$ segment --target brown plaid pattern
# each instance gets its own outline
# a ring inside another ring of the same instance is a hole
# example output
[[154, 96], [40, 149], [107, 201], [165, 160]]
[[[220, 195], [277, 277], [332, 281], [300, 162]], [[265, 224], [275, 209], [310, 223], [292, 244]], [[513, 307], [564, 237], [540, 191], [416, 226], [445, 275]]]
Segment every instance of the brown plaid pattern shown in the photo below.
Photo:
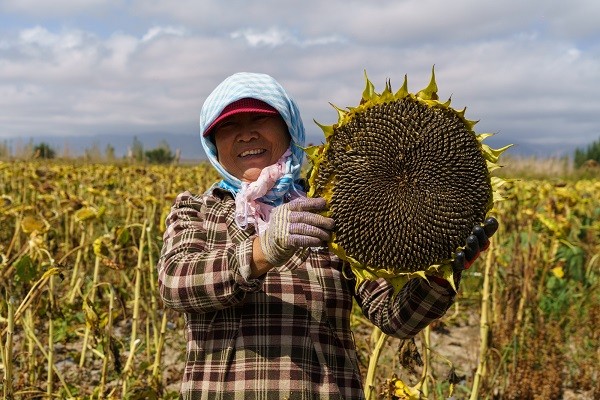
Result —
[[160, 294], [166, 306], [186, 314], [187, 358], [180, 396], [185, 399], [231, 400], [364, 399], [363, 389], [350, 327], [350, 315], [354, 296], [365, 315], [385, 332], [398, 337], [412, 337], [433, 320], [443, 315], [454, 299], [453, 294], [443, 287], [418, 279], [411, 280], [396, 297], [392, 297], [392, 287], [383, 279], [362, 284], [355, 293], [353, 280], [347, 279], [348, 273], [341, 270], [348, 267], [326, 249], [306, 249], [297, 251], [289, 261], [258, 279], [247, 279], [252, 252], [254, 229], [240, 230], [233, 221], [235, 205], [233, 198], [224, 191], [217, 189], [200, 196], [185, 192], [178, 196], [168, 217], [162, 254], [158, 264]]

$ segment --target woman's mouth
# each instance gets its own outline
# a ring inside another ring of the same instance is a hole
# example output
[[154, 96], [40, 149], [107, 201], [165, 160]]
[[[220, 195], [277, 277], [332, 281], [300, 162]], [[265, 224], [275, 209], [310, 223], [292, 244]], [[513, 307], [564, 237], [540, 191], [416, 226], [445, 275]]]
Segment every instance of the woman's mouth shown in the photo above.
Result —
[[242, 152], [238, 157], [244, 158], [245, 157], [259, 155], [264, 153], [267, 151], [264, 149], [250, 149], [252, 150], [247, 150]]

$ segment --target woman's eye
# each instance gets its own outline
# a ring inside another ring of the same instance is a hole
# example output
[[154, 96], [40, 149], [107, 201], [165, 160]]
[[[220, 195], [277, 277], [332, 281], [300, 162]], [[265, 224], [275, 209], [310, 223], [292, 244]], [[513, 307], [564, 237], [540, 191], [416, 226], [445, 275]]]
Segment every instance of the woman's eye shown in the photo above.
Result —
[[231, 121], [225, 121], [218, 125], [217, 129], [225, 129], [230, 127], [234, 125], [235, 124]]
[[268, 115], [258, 115], [252, 119], [257, 122], [261, 122], [266, 120], [271, 117]]

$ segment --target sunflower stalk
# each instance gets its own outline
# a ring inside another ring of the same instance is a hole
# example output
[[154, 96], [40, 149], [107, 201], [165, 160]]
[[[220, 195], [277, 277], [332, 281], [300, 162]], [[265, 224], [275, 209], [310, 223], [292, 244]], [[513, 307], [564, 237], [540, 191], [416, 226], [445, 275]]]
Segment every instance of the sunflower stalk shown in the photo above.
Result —
[[493, 241], [487, 251], [485, 262], [485, 267], [483, 285], [483, 290], [481, 304], [480, 331], [480, 340], [479, 359], [474, 378], [473, 385], [470, 396], [470, 400], [477, 400], [479, 397], [479, 392], [482, 381], [486, 374], [487, 356], [489, 341], [490, 322], [489, 318], [490, 310], [490, 306], [489, 301], [490, 297], [491, 271], [492, 269]]
[[431, 329], [429, 325], [422, 331], [423, 344], [424, 362], [421, 380], [422, 384], [420, 389], [421, 389], [424, 398], [429, 398], [429, 392], [428, 379], [431, 363]]
[[[158, 310], [158, 302], [156, 296], [157, 292], [156, 281], [154, 277], [155, 266], [153, 249], [152, 248], [153, 242], [151, 239], [153, 236], [153, 231], [154, 225], [152, 216], [156, 215], [156, 203], [153, 203], [150, 215], [148, 217], [149, 224], [147, 228], [148, 242], [148, 275], [150, 290], [149, 292], [150, 296], [150, 312], [149, 312], [153, 335], [153, 342], [155, 351], [158, 347], [160, 334], [157, 324], [157, 317], [156, 310]], [[148, 345], [148, 352], [152, 351], [151, 347]], [[148, 344], [152, 343], [148, 341]]]
[[127, 393], [127, 378], [130, 374], [133, 367], [133, 363], [135, 352], [138, 342], [137, 333], [139, 321], [139, 315], [141, 287], [143, 267], [145, 240], [147, 220], [144, 220], [142, 226], [138, 251], [138, 259], [135, 271], [135, 287], [133, 307], [133, 311], [129, 353], [125, 366], [123, 369], [123, 374], [125, 378], [123, 381], [123, 389], [122, 394]]
[[[35, 344], [46, 360], [49, 360], [49, 355], [44, 346], [39, 340], [33, 326], [33, 319], [29, 317], [31, 316], [30, 310], [26, 310], [28, 311], [25, 318], [23, 318], [22, 323], [23, 329], [26, 335], [31, 342]], [[62, 374], [57, 367], [53, 364], [52, 366], [54, 373], [59, 379], [62, 385], [63, 389], [69, 398], [72, 397], [69, 387], [66, 382]]]
[[[0, 336], [0, 366], [4, 367], [5, 363], [5, 358], [4, 360], [5, 354], [5, 349], [4, 344], [2, 340], [2, 336]], [[0, 314], [0, 323], [4, 323], [8, 324], [8, 318], [4, 317]], [[8, 300], [7, 302], [7, 308], [8, 306]]]
[[376, 398], [375, 375], [378, 363], [379, 358], [381, 354], [383, 348], [389, 336], [381, 331], [379, 328], [375, 327], [373, 329], [372, 338], [376, 343], [371, 355], [365, 380], [365, 394], [366, 400], [375, 400]]
[[[32, 387], [37, 380], [36, 365], [36, 356], [34, 351], [36, 343], [35, 342], [30, 334], [26, 334], [27, 339], [28, 357], [28, 365], [30, 373], [29, 377], [29, 381]], [[33, 314], [31, 309], [27, 309], [23, 318], [22, 324], [25, 331], [26, 324], [29, 326], [33, 326]]]
[[54, 357], [55, 353], [54, 342], [54, 326], [55, 302], [54, 295], [55, 291], [54, 280], [54, 276], [49, 276], [49, 292], [48, 290], [49, 301], [48, 308], [49, 306], [48, 319], [48, 344], [47, 369], [48, 373], [47, 378], [47, 393], [48, 399], [52, 397], [54, 382]]
[[86, 234], [86, 230], [83, 228], [80, 238], [78, 249], [76, 253], [76, 258], [74, 264], [70, 282], [70, 286], [72, 289], [69, 296], [69, 304], [73, 304], [79, 284], [78, 282], [79, 268], [85, 247]]
[[103, 360], [100, 384], [99, 391], [99, 397], [104, 399], [104, 394], [107, 378], [108, 372], [109, 354], [111, 346], [112, 334], [113, 317], [114, 299], [115, 295], [113, 286], [109, 284], [109, 302], [107, 319], [107, 323], [105, 328], [106, 332], [105, 334], [103, 347], [105, 355]]
[[[98, 283], [99, 277], [99, 271], [100, 261], [101, 257], [96, 255], [95, 258], [95, 263], [92, 284], [89, 295], [88, 294], [89, 301], [92, 307], [95, 301], [96, 291], [96, 287]], [[90, 339], [91, 329], [94, 325], [90, 323], [86, 323], [86, 329], [85, 327], [84, 337], [80, 359], [79, 365], [81, 368], [84, 366], [88, 344]]]
[[21, 224], [22, 214], [19, 214], [16, 219], [15, 224], [15, 230], [13, 236], [5, 253], [7, 258], [9, 257], [11, 252], [14, 247], [20, 247], [20, 240]]
[[153, 325], [150, 317], [149, 317], [145, 319], [145, 339], [146, 347], [145, 345], [146, 351], [146, 356], [147, 360], [150, 360], [152, 356], [152, 352], [153, 350], [152, 346], [155, 342], [151, 341], [151, 330], [155, 330], [157, 328], [153, 326]]
[[8, 310], [8, 314], [7, 318], [8, 324], [6, 332], [6, 343], [3, 350], [3, 357], [4, 371], [5, 371], [3, 380], [4, 394], [5, 399], [14, 399], [13, 386], [13, 366], [12, 362], [13, 356], [13, 340], [15, 316], [14, 304], [16, 300], [11, 296], [7, 302]]
[[162, 360], [162, 356], [166, 333], [167, 321], [167, 312], [165, 311], [162, 316], [160, 333], [158, 342], [156, 347], [155, 354], [154, 362], [152, 372], [152, 377], [156, 382], [160, 381], [161, 370], [160, 367]]
[[146, 227], [148, 254], [148, 270], [147, 268], [148, 285], [150, 289], [147, 295], [150, 297], [150, 304], [146, 306], [149, 318], [146, 321], [147, 340], [146, 341], [147, 345], [146, 348], [148, 360], [152, 359], [153, 351], [155, 352], [159, 344], [160, 329], [157, 318], [158, 302], [156, 298], [156, 294], [158, 290], [156, 286], [156, 280], [154, 277], [154, 270], [155, 266], [154, 261], [154, 253], [152, 247], [153, 241], [149, 239], [153, 237], [154, 226], [153, 217], [156, 213], [156, 203], [153, 202], [148, 215], [148, 208], [146, 208], [146, 218], [148, 222], [148, 226]]

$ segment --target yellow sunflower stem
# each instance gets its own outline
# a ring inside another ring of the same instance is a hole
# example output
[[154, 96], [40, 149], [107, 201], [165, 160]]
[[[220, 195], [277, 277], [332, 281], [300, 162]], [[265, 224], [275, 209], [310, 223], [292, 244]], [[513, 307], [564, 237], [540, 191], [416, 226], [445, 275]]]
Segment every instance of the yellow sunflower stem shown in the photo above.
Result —
[[[13, 343], [15, 315], [15, 309], [14, 307], [15, 301], [12, 296], [7, 300], [8, 314], [7, 319], [8, 325], [6, 330], [7, 334], [5, 347], [0, 349], [2, 352], [2, 360], [4, 367], [3, 389], [4, 394], [4, 398], [8, 399], [14, 397], [13, 386]], [[0, 338], [5, 333], [3, 332]]]
[[420, 389], [422, 393], [424, 398], [429, 398], [429, 390], [428, 383], [427, 379], [429, 374], [431, 358], [431, 329], [429, 325], [422, 331], [423, 338], [424, 358], [424, 363], [421, 380], [422, 385]]
[[129, 354], [125, 366], [122, 371], [122, 375], [126, 378], [123, 379], [122, 395], [127, 394], [128, 379], [131, 375], [134, 365], [134, 359], [137, 345], [140, 341], [137, 336], [137, 332], [139, 323], [139, 311], [141, 299], [142, 270], [144, 257], [144, 251], [145, 246], [147, 225], [148, 221], [145, 219], [142, 225], [138, 251], [138, 260], [135, 272], [135, 283], [133, 309]]
[[370, 358], [366, 377], [365, 382], [365, 394], [366, 400], [376, 400], [376, 392], [374, 382], [376, 369], [381, 352], [388, 338], [388, 335], [384, 333], [378, 328], [374, 326], [373, 338], [377, 337], [377, 341]]
[[486, 373], [486, 369], [488, 346], [488, 342], [490, 327], [489, 312], [490, 314], [490, 306], [489, 302], [490, 296], [490, 283], [493, 249], [493, 241], [487, 251], [485, 262], [485, 268], [483, 286], [483, 290], [481, 306], [480, 333], [480, 339], [479, 360], [476, 372], [474, 377], [473, 386], [470, 397], [470, 400], [477, 400], [482, 379], [483, 379]]

